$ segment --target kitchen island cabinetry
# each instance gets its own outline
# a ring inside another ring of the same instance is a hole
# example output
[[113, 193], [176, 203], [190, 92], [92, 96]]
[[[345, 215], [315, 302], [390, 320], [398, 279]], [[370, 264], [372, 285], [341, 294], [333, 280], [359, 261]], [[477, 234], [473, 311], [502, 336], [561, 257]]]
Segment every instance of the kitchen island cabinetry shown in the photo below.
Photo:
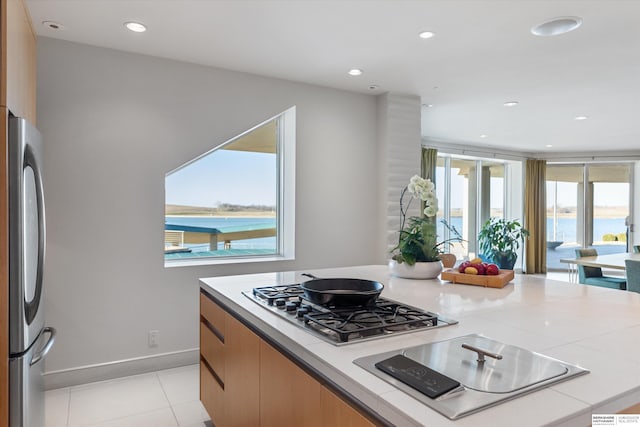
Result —
[[200, 297], [200, 345], [201, 351], [200, 360], [200, 398], [216, 427], [259, 425], [260, 339], [254, 334], [231, 316], [227, 314], [212, 300], [202, 293]]
[[279, 427], [285, 424], [289, 425], [351, 427], [373, 427], [374, 424], [305, 372], [267, 343], [262, 340], [260, 351], [260, 401], [261, 427]]
[[[640, 399], [640, 365], [636, 356], [640, 350], [640, 294], [610, 289], [556, 281], [533, 275], [517, 275], [505, 288], [487, 288], [455, 284], [438, 280], [408, 280], [390, 276], [386, 264], [305, 271], [293, 271], [208, 278], [200, 280], [201, 290], [215, 300], [228, 316], [256, 335], [259, 344], [260, 386], [258, 410], [266, 427], [270, 411], [267, 402], [276, 408], [283, 402], [295, 401], [299, 408], [283, 407], [280, 413], [290, 418], [279, 425], [313, 425], [319, 419], [325, 425], [356, 425], [360, 422], [388, 425], [443, 427], [471, 427], [500, 424], [527, 427], [551, 426], [584, 427], [591, 425], [591, 414], [610, 414], [618, 412], [637, 412]], [[452, 421], [399, 388], [355, 364], [355, 360], [463, 337], [472, 334], [482, 335], [500, 342], [524, 348], [587, 369], [590, 373], [551, 385]], [[342, 345], [331, 344], [247, 297], [254, 288], [296, 284], [308, 279], [301, 273], [310, 273], [320, 277], [344, 277], [378, 281], [385, 285], [382, 297], [437, 313], [445, 318], [458, 320], [454, 325]], [[354, 414], [359, 421], [344, 421], [348, 414]], [[304, 424], [297, 421], [300, 413], [304, 413]], [[304, 406], [318, 401], [317, 405]]]
[[225, 311], [204, 292], [200, 296], [200, 345], [201, 351], [200, 374], [200, 398], [216, 427], [233, 426], [259, 426], [264, 427], [288, 425], [369, 427], [374, 425], [369, 420], [323, 385]]

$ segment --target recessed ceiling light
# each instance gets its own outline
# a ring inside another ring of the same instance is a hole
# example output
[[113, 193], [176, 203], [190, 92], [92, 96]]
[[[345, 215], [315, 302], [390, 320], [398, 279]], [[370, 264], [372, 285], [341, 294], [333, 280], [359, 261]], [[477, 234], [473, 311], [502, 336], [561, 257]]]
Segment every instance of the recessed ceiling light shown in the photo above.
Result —
[[480, 138], [484, 138], [482, 139], [487, 138], [488, 138], [488, 135], [484, 134], [482, 134], [481, 133]]
[[551, 148], [554, 146], [550, 144], [548, 144], [544, 146], [547, 148]]
[[379, 86], [377, 85], [369, 85], [368, 88], [370, 90], [375, 90], [379, 89]]
[[42, 25], [50, 29], [57, 30], [59, 30], [63, 28], [64, 27], [60, 24], [56, 22], [52, 21], [44, 21], [43, 20]]
[[422, 104], [422, 107], [427, 108], [432, 108], [433, 106], [433, 104]]
[[423, 39], [427, 39], [432, 38], [435, 34], [434, 32], [430, 31], [424, 31], [419, 33], [419, 37]]
[[129, 21], [131, 22], [126, 22], [124, 23], [125, 27], [131, 31], [139, 33], [144, 32], [148, 29], [146, 27], [144, 24], [137, 22]]
[[579, 17], [565, 16], [567, 17], [559, 17], [546, 21], [531, 28], [531, 33], [537, 36], [553, 36], [567, 33], [576, 29], [581, 25], [582, 19]]
[[511, 107], [519, 105], [519, 102], [517, 101], [507, 101], [509, 102], [505, 102], [503, 105], [507, 107]]
[[586, 120], [589, 117], [585, 116], [576, 116], [574, 119], [578, 121]]
[[354, 76], [359, 76], [363, 74], [363, 71], [360, 69], [359, 69], [353, 68], [355, 69], [350, 69], [348, 72], [349, 75]]

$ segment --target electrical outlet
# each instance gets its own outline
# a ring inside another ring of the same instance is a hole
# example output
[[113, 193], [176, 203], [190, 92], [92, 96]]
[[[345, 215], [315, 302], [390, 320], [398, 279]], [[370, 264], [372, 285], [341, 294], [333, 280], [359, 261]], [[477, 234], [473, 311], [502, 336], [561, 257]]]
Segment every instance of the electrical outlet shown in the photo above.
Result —
[[150, 330], [148, 333], [148, 347], [156, 347], [158, 346], [159, 332], [158, 330]]

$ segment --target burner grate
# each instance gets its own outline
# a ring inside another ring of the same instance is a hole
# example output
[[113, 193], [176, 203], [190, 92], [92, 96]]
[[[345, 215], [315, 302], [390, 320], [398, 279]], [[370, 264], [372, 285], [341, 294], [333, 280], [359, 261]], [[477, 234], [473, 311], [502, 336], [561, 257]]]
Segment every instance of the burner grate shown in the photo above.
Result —
[[264, 301], [269, 305], [273, 305], [274, 301], [278, 299], [288, 299], [294, 297], [300, 297], [303, 295], [303, 291], [299, 285], [290, 285], [286, 286], [275, 286], [255, 288], [253, 290], [253, 295], [258, 298], [262, 299]]
[[255, 288], [250, 292], [242, 292], [249, 298], [263, 307], [308, 331], [335, 345], [348, 344], [388, 336], [392, 334], [400, 334], [456, 324], [456, 320], [446, 319], [436, 314], [381, 297], [370, 306], [340, 307], [313, 304], [305, 298], [304, 292], [299, 284], [281, 285]]
[[426, 327], [434, 327], [438, 325], [438, 319], [436, 314], [419, 310], [387, 300], [383, 299], [371, 307], [362, 307], [355, 309], [336, 308], [326, 312], [311, 313], [304, 316], [304, 322], [310, 326], [319, 329], [327, 329], [342, 342], [347, 342], [352, 335], [365, 337], [375, 335], [386, 335], [394, 332], [405, 331]]

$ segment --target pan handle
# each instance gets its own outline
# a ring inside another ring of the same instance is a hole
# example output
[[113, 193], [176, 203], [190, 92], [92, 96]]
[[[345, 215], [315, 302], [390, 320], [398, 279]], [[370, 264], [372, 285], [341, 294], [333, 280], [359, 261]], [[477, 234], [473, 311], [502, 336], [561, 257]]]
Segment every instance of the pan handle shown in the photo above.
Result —
[[314, 274], [307, 273], [303, 273], [300, 275], [308, 277], [312, 279], [319, 279], [318, 277], [313, 275]]

